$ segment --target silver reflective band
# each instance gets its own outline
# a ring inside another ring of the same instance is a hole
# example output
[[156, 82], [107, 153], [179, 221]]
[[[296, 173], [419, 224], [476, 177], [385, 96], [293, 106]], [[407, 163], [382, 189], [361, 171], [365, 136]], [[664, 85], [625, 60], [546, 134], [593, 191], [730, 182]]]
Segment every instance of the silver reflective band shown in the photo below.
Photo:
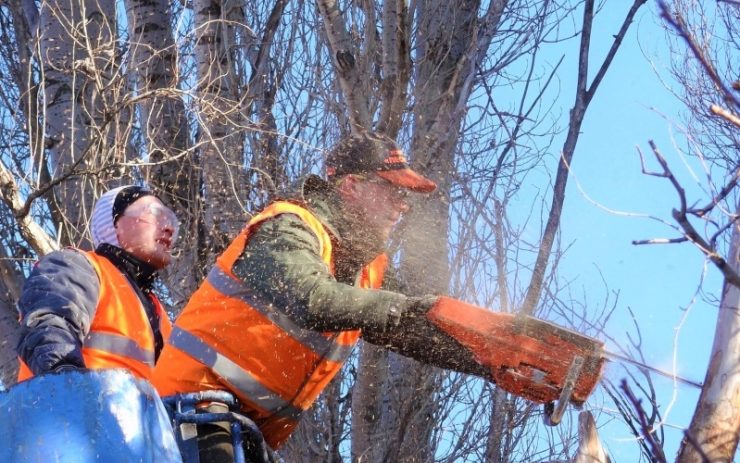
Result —
[[232, 278], [217, 267], [213, 267], [207, 277], [207, 281], [219, 292], [225, 296], [241, 300], [251, 306], [288, 334], [292, 338], [324, 359], [340, 363], [344, 362], [350, 354], [355, 345], [346, 345], [338, 343], [319, 332], [304, 329], [300, 327], [284, 313], [274, 306], [265, 304], [238, 281]]
[[132, 359], [143, 363], [154, 368], [154, 352], [140, 347], [136, 342], [129, 338], [124, 336], [114, 334], [99, 332], [90, 332], [84, 341], [83, 348], [91, 348], [108, 352]]
[[273, 416], [297, 420], [304, 411], [299, 408], [295, 407], [266, 387], [255, 377], [225, 356], [217, 352], [196, 336], [175, 326], [168, 341], [172, 346], [189, 355], [212, 370], [232, 385], [245, 397], [262, 409], [273, 414]]

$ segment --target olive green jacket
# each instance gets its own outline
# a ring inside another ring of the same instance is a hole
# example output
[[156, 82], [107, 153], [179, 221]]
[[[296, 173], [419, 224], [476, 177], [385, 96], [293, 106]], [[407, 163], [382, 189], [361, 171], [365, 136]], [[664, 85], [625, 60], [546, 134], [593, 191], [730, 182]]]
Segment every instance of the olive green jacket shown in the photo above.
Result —
[[234, 265], [233, 272], [261, 300], [279, 307], [304, 329], [322, 331], [361, 330], [363, 339], [369, 342], [382, 345], [421, 362], [483, 376], [489, 376], [485, 369], [477, 363], [466, 349], [428, 323], [424, 315], [436, 301], [436, 296], [410, 297], [394, 291], [365, 289], [355, 286], [361, 269], [384, 251], [384, 243], [365, 234], [365, 227], [353, 226], [351, 217], [343, 210], [341, 202], [328, 184], [317, 177], [311, 176], [301, 182], [298, 194], [291, 200], [298, 202], [316, 215], [330, 234], [333, 242], [335, 271], [333, 275], [321, 257], [318, 239], [308, 226], [294, 214], [283, 214], [263, 222], [251, 233], [243, 253]]

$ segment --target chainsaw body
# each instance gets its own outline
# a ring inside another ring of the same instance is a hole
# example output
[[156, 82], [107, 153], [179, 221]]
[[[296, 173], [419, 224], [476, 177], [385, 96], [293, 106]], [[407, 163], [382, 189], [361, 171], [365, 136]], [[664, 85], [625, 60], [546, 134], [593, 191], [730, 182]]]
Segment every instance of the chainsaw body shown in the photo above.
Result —
[[447, 297], [441, 297], [427, 314], [427, 318], [440, 329], [471, 351], [477, 361], [490, 370], [492, 378], [498, 386], [509, 392], [535, 402], [547, 404], [546, 409], [554, 420], [551, 424], [557, 424], [567, 403], [582, 404], [593, 391], [600, 378], [605, 361], [602, 342], [556, 325], [530, 316], [495, 312]]

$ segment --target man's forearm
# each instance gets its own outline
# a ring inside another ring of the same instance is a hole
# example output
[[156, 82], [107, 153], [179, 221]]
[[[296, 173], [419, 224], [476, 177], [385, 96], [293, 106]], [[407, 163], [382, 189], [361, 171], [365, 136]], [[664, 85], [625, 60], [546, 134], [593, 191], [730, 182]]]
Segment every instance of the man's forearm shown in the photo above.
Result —
[[488, 369], [477, 362], [471, 352], [451, 337], [437, 328], [427, 320], [425, 313], [435, 299], [427, 297], [418, 300], [424, 307], [409, 310], [396, 327], [382, 331], [363, 331], [363, 339], [368, 342], [385, 347], [407, 357], [412, 358], [422, 363], [453, 371], [479, 376], [491, 380], [491, 373]]

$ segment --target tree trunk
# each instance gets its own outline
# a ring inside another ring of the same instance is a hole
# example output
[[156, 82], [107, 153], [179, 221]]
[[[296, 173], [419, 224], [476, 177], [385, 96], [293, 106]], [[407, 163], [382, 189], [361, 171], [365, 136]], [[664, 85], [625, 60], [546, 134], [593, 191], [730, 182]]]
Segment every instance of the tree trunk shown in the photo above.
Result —
[[495, 388], [493, 394], [490, 421], [490, 430], [488, 434], [488, 439], [486, 447], [486, 461], [493, 463], [505, 463], [508, 461], [504, 439], [508, 427], [511, 426], [511, 417], [512, 413], [511, 408], [511, 399], [508, 393], [499, 388]]
[[143, 132], [150, 166], [144, 169], [143, 176], [166, 204], [173, 208], [180, 219], [181, 224], [177, 246], [177, 265], [170, 266], [163, 275], [171, 291], [174, 306], [180, 307], [195, 289], [201, 272], [196, 270], [198, 255], [197, 251], [198, 237], [195, 216], [191, 211], [195, 206], [199, 183], [188, 148], [188, 132], [184, 102], [178, 86], [177, 53], [172, 27], [172, 8], [168, 0], [125, 0], [130, 40], [131, 69], [135, 72], [140, 121]]
[[279, 132], [277, 121], [273, 112], [276, 100], [275, 99], [283, 77], [275, 69], [274, 61], [270, 58], [274, 53], [272, 46], [288, 0], [276, 0], [266, 21], [262, 38], [248, 34], [246, 47], [257, 51], [248, 57], [252, 70], [247, 89], [247, 100], [245, 104], [256, 121], [256, 129], [247, 135], [251, 146], [252, 156], [251, 168], [256, 174], [257, 181], [250, 188], [258, 190], [267, 201], [275, 197], [279, 189], [287, 187], [289, 182], [286, 170], [286, 155], [280, 151]]
[[[737, 334], [740, 330], [740, 288], [725, 280], [716, 326], [713, 346], [703, 388], [692, 421], [679, 450], [676, 462], [680, 463], [733, 461], [740, 436], [740, 372], [737, 367], [740, 362], [740, 338]], [[740, 273], [740, 223], [736, 219], [734, 224], [727, 263], [736, 273]], [[740, 213], [740, 201], [736, 207], [735, 217]]]
[[579, 436], [579, 445], [577, 453], [573, 460], [573, 463], [609, 463], [611, 461], [603, 447], [598, 436], [598, 430], [592, 414], [588, 411], [584, 411], [579, 414], [578, 420]]
[[[423, 1], [418, 3], [418, 11], [408, 16], [419, 18], [416, 82], [413, 143], [410, 155], [418, 168], [438, 183], [440, 189], [429, 198], [412, 204], [411, 211], [404, 220], [401, 271], [405, 291], [410, 294], [444, 294], [448, 292], [449, 274], [448, 261], [449, 190], [453, 171], [453, 154], [457, 144], [459, 128], [465, 112], [463, 103], [469, 96], [477, 55], [486, 51], [477, 49], [479, 28], [477, 17], [480, 1], [468, 1], [451, 4], [444, 1]], [[440, 383], [440, 374], [437, 370], [396, 355], [388, 355], [389, 369], [377, 364], [384, 359], [372, 346], [363, 346], [353, 398], [353, 433], [352, 448], [354, 458], [364, 457], [368, 461], [429, 461], [433, 456], [431, 434], [437, 423], [435, 394]], [[383, 65], [398, 67], [383, 70], [384, 81], [380, 84], [384, 98], [378, 126], [394, 134], [401, 127], [398, 115], [399, 98], [405, 98], [408, 29], [405, 6], [401, 4], [384, 4]], [[486, 26], [488, 32], [496, 27], [506, 2], [495, 2], [486, 16], [495, 20]], [[345, 93], [356, 87], [351, 68], [345, 66], [339, 73]], [[340, 38], [331, 42], [335, 56], [343, 48], [340, 34], [334, 34]], [[350, 119], [362, 120], [364, 112], [350, 108]], [[335, 20], [328, 29], [329, 34], [340, 29]], [[396, 35], [388, 33], [387, 29], [400, 31]], [[359, 98], [345, 97], [349, 103]]]
[[[369, 56], [374, 52], [375, 45], [366, 45], [364, 53], [360, 53], [346, 26], [344, 18], [336, 0], [317, 0], [317, 5], [322, 17], [324, 29], [327, 37], [329, 51], [333, 63], [339, 86], [346, 105], [346, 116], [349, 121], [352, 131], [359, 129], [370, 129], [372, 125], [372, 116], [370, 110], [370, 89], [368, 83], [370, 72], [368, 65]], [[365, 38], [368, 42], [373, 43], [374, 27], [370, 32], [365, 34]], [[374, 24], [372, 12], [369, 8], [367, 23]]]
[[243, 138], [244, 119], [242, 113], [244, 108], [237, 95], [239, 73], [235, 66], [235, 20], [241, 11], [239, 3], [233, 0], [195, 0], [192, 5], [195, 14], [196, 40], [195, 54], [198, 71], [198, 102], [200, 122], [198, 142], [203, 180], [203, 225], [206, 232], [204, 253], [207, 262], [211, 262], [244, 225], [245, 178], [244, 173]]
[[7, 387], [15, 384], [17, 377], [18, 364], [16, 352], [16, 347], [18, 340], [18, 316], [15, 307], [20, 295], [23, 280], [22, 275], [0, 246], [0, 334], [3, 334], [0, 338], [0, 385]]
[[125, 90], [124, 81], [117, 72], [119, 67], [116, 43], [115, 0], [83, 0], [65, 1], [51, 0], [42, 2], [40, 13], [40, 45], [46, 105], [42, 116], [46, 123], [47, 145], [51, 175], [53, 179], [64, 179], [55, 190], [55, 203], [50, 205], [63, 244], [89, 246], [89, 241], [85, 238], [88, 219], [85, 212], [90, 210], [94, 197], [95, 177], [78, 174], [95, 171], [125, 159], [127, 133], [119, 127], [128, 123], [126, 111], [117, 106]]
[[357, 376], [352, 397], [352, 407], [353, 417], [351, 430], [352, 442], [352, 462], [375, 463], [387, 462], [386, 453], [395, 434], [392, 429], [383, 426], [383, 420], [388, 405], [378, 398], [385, 397], [383, 379], [388, 377], [388, 360], [389, 354], [387, 349], [367, 343], [361, 343], [358, 362], [362, 370]]
[[[0, 300], [0, 332], [4, 335], [0, 343], [0, 391], [13, 385], [17, 382], [18, 368], [19, 365], [17, 360], [16, 347], [18, 340], [19, 329], [16, 310], [14, 302], [8, 300], [7, 295], [7, 290], [5, 295]], [[3, 279], [0, 289], [4, 286], [5, 281]]]
[[[444, 1], [423, 1], [418, 4], [419, 30], [419, 56], [424, 57], [418, 64], [415, 86], [414, 141], [410, 153], [415, 165], [438, 184], [438, 190], [427, 199], [413, 202], [410, 213], [404, 218], [401, 270], [403, 285], [409, 295], [434, 294], [445, 294], [449, 292], [448, 239], [449, 217], [449, 192], [453, 170], [453, 158], [463, 113], [457, 110], [460, 101], [466, 101], [468, 94], [463, 93], [463, 85], [473, 74], [471, 55], [475, 49], [478, 0], [452, 3]], [[387, 409], [384, 426], [397, 430], [397, 441], [387, 458], [394, 461], [428, 461], [432, 459], [431, 434], [436, 425], [437, 407], [435, 396], [440, 383], [440, 372], [433, 368], [421, 365], [414, 361], [393, 355], [388, 383], [394, 407]]]

